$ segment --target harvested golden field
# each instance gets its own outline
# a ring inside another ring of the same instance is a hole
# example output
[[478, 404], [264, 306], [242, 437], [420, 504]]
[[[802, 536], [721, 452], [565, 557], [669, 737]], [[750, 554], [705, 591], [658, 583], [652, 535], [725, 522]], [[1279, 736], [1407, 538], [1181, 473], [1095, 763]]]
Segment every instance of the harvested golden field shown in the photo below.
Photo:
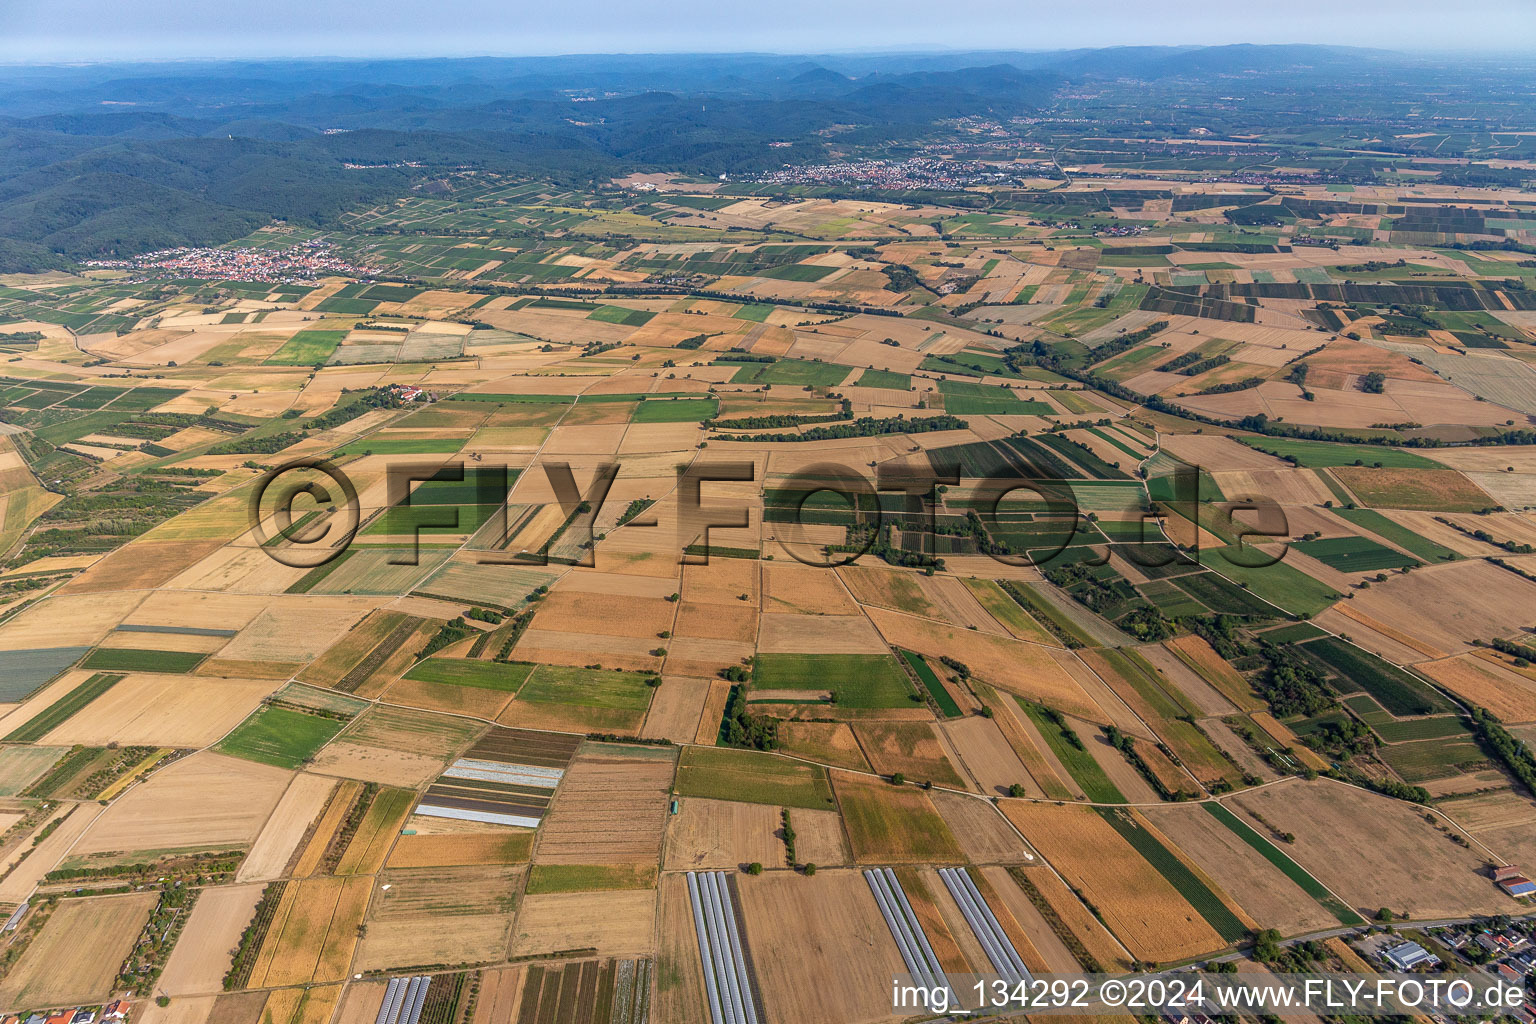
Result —
[[796, 834], [796, 854], [801, 864], [811, 863], [821, 866], [833, 866], [849, 864], [850, 857], [840, 815], [837, 811], [812, 810], [797, 807], [789, 809], [791, 825]]
[[104, 594], [118, 592], [130, 592], [159, 587], [217, 550], [242, 530], [241, 524], [232, 522], [214, 531], [220, 535], [215, 540], [193, 537], [156, 539], [147, 536], [106, 556], [64, 586], [60, 592], [71, 595]]
[[1016, 831], [988, 801], [958, 794], [936, 790], [929, 794], [934, 806], [949, 827], [966, 857], [974, 863], [1025, 863], [1033, 861], [1034, 857]]
[[312, 769], [317, 772], [390, 784], [414, 787], [434, 777], [446, 763], [470, 745], [485, 727], [482, 723], [453, 716], [379, 705], [358, 718], [315, 757]]
[[820, 763], [862, 771], [870, 771], [870, 765], [861, 750], [858, 741], [849, 725], [843, 722], [784, 721], [778, 726], [779, 748], [781, 752], [805, 758]]
[[[284, 872], [298, 878], [321, 872], [322, 864], [348, 813], [363, 798], [364, 788], [362, 783], [344, 779], [336, 785], [324, 809], [307, 833], [296, 855], [292, 857]], [[338, 850], [332, 857], [340, 855]]]
[[1465, 700], [1488, 709], [1506, 723], [1515, 724], [1536, 721], [1536, 683], [1496, 661], [1473, 654], [1466, 654], [1413, 666], [1419, 671]]
[[652, 890], [625, 890], [588, 893], [533, 895], [524, 898], [513, 923], [512, 956], [518, 956], [572, 949], [591, 949], [599, 956], [635, 954], [649, 955], [655, 944], [656, 891]]
[[[228, 996], [210, 996], [181, 998], [164, 1007], [149, 1002], [140, 1012], [140, 1016], [136, 1019], [144, 1024], [207, 1024], [220, 1000], [228, 1000]], [[243, 1020], [238, 1024], [254, 1024], [255, 1014], [253, 1010], [249, 1020]], [[261, 1006], [257, 1005], [254, 1010], [259, 1011]], [[230, 1024], [226, 1017], [224, 1024]]]
[[501, 961], [505, 957], [510, 919], [505, 913], [456, 917], [449, 919], [431, 916], [370, 921], [356, 953], [355, 968], [364, 971], [389, 971], [434, 964], [470, 964]]
[[343, 986], [333, 984], [312, 986], [305, 988], [276, 990], [271, 993], [261, 1011], [260, 1024], [328, 1024], [342, 994]]
[[0, 1005], [12, 1007], [52, 1006], [100, 1003], [110, 996], [118, 971], [140, 934], [157, 899], [153, 892], [67, 900], [59, 904], [0, 985]]
[[737, 601], [744, 595], [748, 598], [744, 603], [756, 608], [759, 597], [759, 568], [768, 564], [749, 559], [715, 558], [705, 565], [683, 565], [681, 594], [684, 602], [715, 603], [726, 603]]
[[756, 602], [707, 603], [684, 599], [678, 604], [676, 623], [672, 631], [677, 636], [724, 640], [750, 644], [756, 640], [758, 629], [758, 612]]
[[256, 988], [339, 981], [346, 979], [373, 883], [370, 877], [338, 878], [322, 877], [288, 882], [251, 972], [249, 987]]
[[965, 660], [975, 677], [1002, 690], [1018, 694], [1092, 721], [1108, 722], [1107, 716], [1067, 672], [1050, 656], [1049, 648], [1001, 637], [986, 635], [916, 617], [871, 607], [868, 613], [888, 644], [936, 657], [958, 650], [966, 651]]
[[964, 860], [956, 840], [924, 791], [913, 786], [896, 786], [881, 780], [833, 770], [834, 789], [855, 860], [865, 864], [937, 863], [958, 863]]
[[1382, 508], [1439, 512], [1474, 511], [1497, 506], [1498, 502], [1458, 471], [1447, 469], [1421, 469], [1411, 468], [1338, 466], [1330, 471], [1367, 505]]
[[711, 688], [699, 720], [698, 729], [693, 742], [701, 744], [714, 744], [718, 736], [725, 709], [730, 696], [731, 684], [724, 679], [716, 679], [711, 684]]
[[679, 812], [669, 818], [665, 847], [664, 867], [669, 870], [737, 869], [755, 861], [774, 868], [782, 865], [785, 856], [780, 808], [765, 804], [744, 803], [688, 797], [680, 800]]
[[960, 787], [965, 785], [948, 756], [945, 747], [930, 724], [923, 722], [885, 722], [861, 721], [851, 726], [863, 752], [876, 772], [887, 775], [899, 772], [918, 782], [930, 781], [936, 784]]
[[763, 563], [762, 611], [803, 615], [855, 615], [859, 613], [858, 606], [834, 574], [825, 569], [789, 562]]
[[1103, 914], [1107, 925], [1139, 958], [1155, 962], [1171, 962], [1224, 947], [1226, 943], [1183, 896], [1108, 823], [1090, 808], [1003, 801], [1002, 810], [1042, 855]]
[[1237, 471], [1219, 471], [1211, 474], [1222, 495], [1232, 501], [1263, 497], [1285, 506], [1302, 506], [1319, 505], [1334, 498], [1333, 494], [1313, 470], [1303, 468]]
[[711, 681], [707, 679], [678, 676], [664, 676], [662, 686], [656, 689], [640, 733], [643, 738], [669, 739], [676, 743], [692, 743], [698, 731], [702, 711], [710, 693]]
[[[1509, 912], [1515, 902], [1492, 885], [1485, 872], [1486, 854], [1456, 845], [1447, 833], [1425, 822], [1421, 811], [1411, 805], [1323, 779], [1313, 782], [1291, 781], [1244, 793], [1223, 802], [1263, 836], [1275, 830], [1296, 833], [1296, 843], [1286, 846], [1286, 852], [1355, 910], [1368, 917], [1384, 906], [1418, 917], [1443, 917], [1455, 914]], [[1371, 857], [1367, 851], [1391, 850], [1391, 857]]]
[[541, 601], [534, 622], [534, 628], [556, 632], [574, 632], [640, 638], [655, 639], [656, 633], [673, 628], [675, 605], [662, 599], [574, 592], [558, 588]]
[[236, 881], [263, 881], [281, 877], [309, 829], [328, 804], [338, 781], [327, 777], [301, 773], [294, 778], [264, 826], [236, 875]]
[[1000, 694], [988, 687], [980, 687], [980, 692], [994, 712], [993, 721], [1028, 774], [1028, 778], [1018, 780], [1031, 795], [1042, 795], [1055, 799], [1075, 799], [1082, 796], [1081, 789], [1056, 757], [1032, 720], [1011, 694]]
[[1287, 936], [1332, 928], [1339, 923], [1333, 915], [1203, 807], [1191, 805], [1182, 807], [1146, 808], [1140, 812], [1180, 850], [1237, 902], [1248, 915], [1265, 926], [1277, 928]]
[[521, 866], [462, 867], [392, 870], [379, 877], [379, 890], [372, 901], [356, 965], [365, 970], [442, 963], [473, 963], [503, 959], [507, 946], [508, 928], [524, 870]]
[[372, 874], [381, 868], [398, 836], [402, 825], [416, 802], [416, 795], [413, 791], [401, 789], [380, 789], [376, 793], [336, 863], [334, 873], [338, 875], [361, 875]]
[[484, 971], [480, 976], [480, 990], [473, 1014], [468, 1024], [499, 1024], [517, 1019], [516, 1015], [523, 992], [526, 970], [521, 967], [504, 967]]
[[1536, 823], [1536, 803], [1524, 796], [1505, 790], [1460, 797], [1441, 802], [1439, 807], [1467, 831], [1477, 833]]
[[269, 599], [268, 607], [245, 627], [220, 653], [220, 659], [226, 661], [266, 661], [284, 663], [306, 663], [316, 658], [344, 635], [373, 608], [378, 599], [359, 597], [321, 597], [305, 594], [302, 598], [278, 597]]
[[[269, 997], [266, 992], [241, 992], [237, 993], [227, 993], [214, 998], [212, 1010], [208, 1014], [206, 1024], [256, 1024], [262, 1010]], [[173, 1002], [170, 1009], [175, 1009], [177, 1004]]]
[[0, 650], [20, 650], [61, 646], [92, 646], [127, 617], [145, 597], [140, 593], [80, 596], [72, 596], [60, 593], [24, 610], [0, 627]]
[[1469, 560], [1426, 567], [1407, 575], [1393, 575], [1387, 582], [1356, 593], [1350, 607], [1388, 624], [1447, 655], [1458, 653], [1467, 642], [1495, 635], [1510, 635], [1527, 624], [1527, 610], [1536, 604], [1536, 584], [1481, 560]]
[[976, 715], [942, 723], [939, 728], [948, 737], [951, 747], [959, 758], [961, 766], [989, 796], [1007, 795], [1011, 786], [1016, 784], [1031, 788], [1031, 775], [1010, 745], [995, 717], [990, 719]]
[[1097, 965], [1084, 963], [1084, 969], [1128, 970], [1131, 966], [1131, 955], [1050, 866], [1040, 865], [1008, 869], [1032, 905], [1038, 906], [1043, 916], [1048, 911], [1050, 917], [1060, 920], [1065, 928], [1079, 942]]
[[222, 982], [231, 965], [231, 952], [238, 944], [242, 931], [250, 922], [264, 886], [258, 883], [207, 888], [202, 892], [168, 961], [157, 987], [173, 997], [200, 994], [215, 994], [223, 990]]
[[102, 746], [114, 742], [125, 745], [167, 746], [197, 749], [216, 742], [259, 706], [279, 685], [276, 681], [240, 679], [204, 679], [152, 673], [135, 673], [129, 675], [45, 736], [44, 742], [66, 745], [78, 744]]
[[836, 569], [837, 574], [859, 602], [932, 618], [941, 617], [939, 611], [926, 594], [919, 574], [915, 572], [859, 566], [846, 566]]
[[541, 829], [536, 854], [538, 863], [563, 864], [613, 864], [656, 863], [668, 817], [669, 796], [674, 767], [673, 754], [664, 748], [634, 748], [636, 756], [626, 756], [619, 747], [580, 752], [567, 769]]
[[734, 878], [740, 914], [745, 924], [745, 940], [763, 993], [762, 1008], [768, 1024], [847, 1024], [891, 1017], [890, 978], [907, 970], [864, 877], [857, 871], [821, 871], [809, 878], [784, 872]]
[[[23, 836], [7, 855], [3, 865], [4, 877], [0, 879], [0, 901], [16, 905], [28, 899], [46, 874], [54, 868], [103, 810], [99, 805], [89, 804], [62, 805], [57, 814], [52, 814], [32, 832], [30, 838]], [[49, 835], [43, 836], [42, 830], [51, 827]]]
[[199, 848], [229, 849], [249, 846], [256, 838], [289, 785], [293, 774], [281, 769], [200, 751], [164, 768], [116, 800], [71, 851], [71, 858], [90, 863], [108, 862], [147, 851]]
[[981, 893], [1028, 968], [1038, 972], [1075, 973], [1083, 969], [1039, 909], [1026, 896], [1008, 870], [1000, 865], [972, 869], [971, 874]]
[[389, 869], [525, 863], [531, 854], [533, 836], [531, 831], [499, 829], [493, 832], [402, 835], [397, 839], [386, 863]]
[[[530, 628], [516, 646], [516, 656], [523, 660], [559, 666], [582, 667], [597, 664], [606, 668], [633, 671], [657, 672], [662, 667], [660, 658], [649, 653], [658, 642], [658, 638], [624, 637], [598, 633], [562, 632]], [[560, 730], [562, 726], [554, 723], [562, 721], [573, 727], [571, 731], [595, 731], [598, 726], [586, 725], [568, 713], [562, 718], [538, 718], [551, 724], [535, 726], [530, 719], [527, 727]], [[671, 657], [673, 670], [689, 674], [712, 673], [712, 669], [689, 664], [678, 666], [679, 659], [675, 653]], [[540, 709], [519, 708], [515, 702], [502, 713], [507, 716], [540, 715]], [[674, 637], [668, 650], [676, 653], [688, 641]], [[722, 641], [695, 641], [719, 646]], [[544, 714], [555, 714], [555, 709], [544, 709]]]
[[964, 946], [957, 941], [936, 898], [936, 892], [944, 892], [943, 901], [953, 909], [954, 904], [936, 870], [905, 867], [896, 869], [895, 873], [919, 926], [927, 938], [943, 970], [948, 973], [971, 973], [992, 968], [974, 935], [957, 912], [953, 912], [964, 939]]
[[761, 618], [761, 634], [758, 640], [758, 649], [765, 653], [811, 653], [815, 654], [858, 653], [885, 653], [886, 648], [879, 635], [864, 615], [817, 615], [764, 613]]

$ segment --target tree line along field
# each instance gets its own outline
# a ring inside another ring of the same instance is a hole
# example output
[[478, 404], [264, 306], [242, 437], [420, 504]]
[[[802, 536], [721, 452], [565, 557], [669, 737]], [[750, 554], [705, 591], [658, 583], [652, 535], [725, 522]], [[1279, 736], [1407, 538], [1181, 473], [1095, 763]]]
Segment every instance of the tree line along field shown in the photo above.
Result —
[[[889, 203], [725, 184], [713, 192], [585, 190], [453, 172], [446, 190], [352, 210], [342, 228], [293, 234], [381, 270], [286, 285], [87, 271], [12, 280], [0, 290], [0, 334], [21, 333], [0, 390], [5, 505], [0, 530], [0, 905], [25, 911], [0, 970], [0, 1010], [111, 998], [139, 936], [163, 936], [168, 1008], [135, 994], [156, 1022], [368, 1021], [383, 1001], [381, 976], [430, 975], [429, 1024], [519, 1020], [709, 1020], [685, 871], [726, 871], [761, 1003], [772, 1020], [880, 1019], [880, 976], [901, 958], [859, 869], [892, 866], [950, 971], [985, 970], [937, 868], [964, 869], [1034, 969], [1118, 969], [1246, 951], [1253, 932], [1360, 928], [1384, 906], [1423, 919], [1523, 912], [1486, 877], [1488, 863], [1527, 861], [1536, 681], [1518, 648], [1532, 602], [1528, 369], [1521, 252], [1463, 248], [1518, 209], [1500, 188], [1416, 195], [1386, 184], [1348, 202], [1308, 184], [1293, 195], [1103, 178], [1018, 189], [913, 194]], [[337, 519], [306, 495], [268, 548], [251, 531], [249, 501], [264, 470], [299, 458], [331, 459], [357, 488], [361, 531], [342, 558], [313, 569], [274, 560]], [[705, 564], [686, 471], [735, 462], [752, 477], [703, 481], [700, 504], [747, 517], [711, 524]], [[824, 1000], [832, 967], [803, 952], [808, 931], [855, 982]], [[1285, 521], [1254, 535], [1238, 505], [1265, 497]], [[903, 481], [952, 468], [962, 479], [903, 494]], [[399, 503], [387, 477], [407, 464], [417, 482]], [[267, 227], [239, 247], [284, 247], [288, 234]], [[601, 502], [592, 486], [608, 463], [619, 468]]]

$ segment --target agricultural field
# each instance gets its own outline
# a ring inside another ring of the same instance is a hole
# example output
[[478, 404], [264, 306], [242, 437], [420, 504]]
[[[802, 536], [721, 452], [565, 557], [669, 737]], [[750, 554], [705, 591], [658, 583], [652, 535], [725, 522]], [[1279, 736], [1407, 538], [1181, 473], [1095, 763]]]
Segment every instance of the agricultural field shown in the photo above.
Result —
[[345, 726], [346, 719], [309, 713], [281, 706], [265, 706], [224, 738], [215, 749], [223, 753], [285, 768], [296, 768], [307, 761]]
[[1221, 947], [1241, 936], [1224, 937], [1204, 915], [1214, 906], [1223, 906], [1206, 885], [1184, 872], [1171, 879], [1162, 872], [1163, 863], [1148, 860], [1146, 854], [1157, 848], [1134, 843], [1126, 836], [1132, 826], [1118, 827], [1093, 809], [1007, 801], [1003, 811], [1033, 845], [1103, 914], [1109, 929], [1139, 957], [1151, 961], [1173, 961]]
[[155, 902], [153, 894], [144, 893], [70, 900], [55, 908], [0, 985], [0, 1002], [16, 1006], [49, 1005], [98, 1002], [112, 993], [117, 972], [141, 932]]
[[884, 864], [918, 862], [958, 863], [963, 857], [952, 833], [922, 790], [914, 787], [892, 785], [883, 781], [838, 772], [833, 774], [838, 801], [855, 859], [862, 863]]
[[890, 655], [824, 654], [762, 654], [756, 661], [753, 682], [754, 689], [826, 692], [832, 695], [829, 703], [850, 708], [881, 708], [910, 706], [911, 685]]
[[[906, 966], [862, 870], [891, 867], [947, 970], [989, 966], [937, 870], [965, 869], [1032, 970], [1117, 972], [1247, 952], [1252, 932], [1356, 937], [1385, 910], [1419, 921], [1527, 914], [1488, 869], [1536, 860], [1536, 521], [1536, 119], [1520, 62], [1398, 57], [1346, 35], [1315, 56], [1260, 47], [993, 55], [983, 70], [884, 53], [874, 87], [864, 58], [753, 56], [753, 71], [653, 54], [571, 75], [584, 57], [528, 68], [486, 57], [467, 91], [424, 64], [316, 62], [297, 118], [293, 76], [265, 63], [257, 118], [247, 78], [165, 64], [154, 79], [89, 63], [0, 71], [0, 133], [31, 158], [0, 210], [0, 656], [0, 920], [0, 1017], [130, 1000], [144, 1024], [375, 1024], [387, 976], [434, 976], [418, 1024], [723, 1024], [711, 1010], [686, 873], [721, 871], [763, 1024], [885, 1024], [890, 982]], [[236, 182], [214, 153], [259, 155]]]
[[729, 799], [819, 810], [826, 810], [834, 804], [826, 769], [761, 753], [690, 747], [683, 754], [678, 763], [674, 788], [679, 795], [721, 799]]

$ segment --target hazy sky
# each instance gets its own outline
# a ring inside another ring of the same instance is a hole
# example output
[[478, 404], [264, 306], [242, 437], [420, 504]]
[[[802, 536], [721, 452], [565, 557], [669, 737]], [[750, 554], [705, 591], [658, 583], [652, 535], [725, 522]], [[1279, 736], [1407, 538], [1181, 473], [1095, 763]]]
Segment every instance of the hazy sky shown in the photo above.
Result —
[[845, 0], [781, 0], [747, 3], [736, 0], [541, 0], [449, 0], [445, 3], [390, 0], [0, 0], [0, 60], [38, 62], [172, 57], [503, 55], [695, 51], [823, 53], [879, 49], [1045, 49], [1132, 44], [1321, 42], [1425, 51], [1536, 52], [1536, 0], [1294, 0], [1262, 5], [1249, 0], [891, 0], [853, 3]]

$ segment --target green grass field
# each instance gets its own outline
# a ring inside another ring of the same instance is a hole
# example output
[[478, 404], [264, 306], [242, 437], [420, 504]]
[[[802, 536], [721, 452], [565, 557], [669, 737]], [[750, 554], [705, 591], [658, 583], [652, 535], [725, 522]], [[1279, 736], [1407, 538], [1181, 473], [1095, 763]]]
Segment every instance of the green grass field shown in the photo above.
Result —
[[1366, 572], [1420, 565], [1418, 560], [1363, 537], [1347, 537], [1323, 538], [1310, 541], [1294, 542], [1289, 546], [1302, 553], [1316, 559], [1341, 572]]
[[819, 810], [829, 809], [835, 804], [825, 769], [761, 752], [720, 748], [687, 747], [682, 753], [673, 789], [678, 795], [759, 803]]
[[1275, 629], [1267, 630], [1259, 634], [1261, 638], [1275, 644], [1285, 644], [1298, 643], [1326, 635], [1325, 631], [1308, 623], [1302, 622], [1283, 626]]
[[911, 375], [883, 370], [870, 369], [865, 371], [856, 382], [856, 386], [906, 391], [911, 387]]
[[966, 860], [951, 831], [929, 801], [912, 788], [861, 782], [850, 785], [837, 785], [838, 801], [853, 853], [863, 863], [921, 862], [959, 863]]
[[631, 421], [638, 423], [700, 422], [714, 417], [718, 411], [718, 402], [712, 398], [691, 398], [685, 399], [642, 400], [635, 411]]
[[341, 344], [349, 331], [343, 330], [313, 330], [300, 330], [264, 362], [268, 365], [313, 365], [324, 363]]
[[421, 536], [470, 534], [475, 532], [494, 516], [501, 506], [485, 504], [418, 504], [413, 496], [412, 504], [391, 507], [368, 523], [361, 531], [362, 536]]
[[1317, 614], [1342, 596], [1325, 584], [1282, 561], [1259, 567], [1246, 566], [1235, 560], [1246, 556], [1230, 548], [1204, 549], [1198, 554], [1201, 563], [1246, 589], [1254, 595], [1294, 615]]
[[374, 300], [333, 296], [320, 302], [315, 308], [319, 311], [344, 315], [365, 315], [371, 312], [378, 304], [378, 300]]
[[454, 438], [372, 438], [354, 442], [339, 449], [333, 454], [340, 456], [348, 455], [387, 454], [444, 454], [458, 452], [463, 446], [464, 440]]
[[[1016, 696], [1016, 701], [1034, 723], [1053, 753], [1081, 788], [1089, 801], [1097, 803], [1127, 803], [1126, 798], [1111, 781], [1091, 753], [1074, 745], [1059, 727], [1049, 718], [1041, 707]], [[1077, 728], [1069, 726], [1076, 734], [1081, 735]]]
[[753, 688], [767, 690], [832, 691], [837, 705], [852, 708], [887, 708], [912, 706], [913, 690], [908, 679], [891, 656], [878, 654], [759, 654], [755, 664]]
[[639, 327], [647, 323], [656, 314], [646, 311], [629, 309], [624, 307], [608, 305], [604, 305], [590, 313], [587, 319], [627, 326]]
[[946, 717], [960, 717], [962, 713], [960, 708], [922, 657], [914, 652], [898, 648], [898, 652], [918, 677], [935, 702]]
[[770, 279], [804, 283], [819, 281], [839, 268], [809, 264], [792, 264], [783, 266], [775, 267], [755, 272], [754, 276]]
[[1351, 509], [1334, 507], [1331, 511], [1352, 524], [1367, 530], [1427, 561], [1451, 561], [1461, 558], [1455, 552], [1431, 540], [1424, 538], [1373, 509], [1357, 508]]
[[451, 400], [457, 402], [484, 402], [504, 404], [561, 405], [568, 404], [575, 404], [577, 397], [569, 395], [492, 393], [475, 393], [461, 392], [451, 396]]
[[1251, 447], [1284, 458], [1295, 458], [1297, 465], [1313, 468], [1360, 465], [1399, 468], [1442, 468], [1440, 464], [1411, 452], [1373, 445], [1357, 445], [1281, 438], [1248, 436], [1236, 439]]
[[412, 667], [405, 675], [407, 679], [506, 692], [515, 692], [525, 683], [535, 666], [527, 663], [509, 663], [453, 658], [430, 658]]
[[1009, 414], [1020, 415], [1052, 415], [1057, 411], [1048, 403], [1037, 400], [1019, 398], [1012, 390], [1001, 387], [954, 380], [939, 381], [939, 391], [944, 397], [945, 411], [957, 415]]
[[808, 386], [830, 386], [839, 384], [849, 375], [850, 367], [837, 364], [791, 359], [780, 359], [771, 363], [745, 363], [732, 378], [732, 383], [787, 385], [799, 387]]
[[118, 648], [97, 648], [80, 663], [81, 668], [104, 671], [139, 671], [178, 674], [190, 671], [202, 662], [208, 655], [202, 653]]
[[649, 705], [652, 690], [646, 684], [647, 675], [633, 672], [594, 670], [544, 665], [538, 665], [518, 693], [518, 700], [523, 701], [625, 710], [645, 710]]
[[1345, 926], [1360, 926], [1367, 922], [1333, 895], [1308, 872], [1279, 849], [1239, 819], [1220, 803], [1212, 801], [1202, 804], [1203, 808], [1332, 913]]
[[336, 735], [346, 725], [344, 721], [305, 713], [281, 707], [266, 706], [259, 709], [239, 725], [214, 748], [218, 752], [241, 758], [288, 769], [298, 768]]
[[1399, 717], [1451, 712], [1456, 710], [1439, 692], [1406, 671], [1340, 639], [1330, 636], [1308, 642], [1301, 648], [1369, 694], [1388, 712]]
[[526, 890], [527, 895], [558, 893], [646, 889], [653, 888], [656, 882], [657, 869], [655, 865], [583, 865], [541, 864], [533, 866], [529, 872]]
[[1378, 755], [1409, 784], [1420, 784], [1457, 775], [1474, 766], [1485, 766], [1489, 757], [1471, 737], [1449, 737], [1442, 738], [1389, 744], [1379, 749]]
[[97, 673], [45, 709], [31, 720], [4, 737], [7, 741], [29, 743], [35, 742], [59, 725], [63, 723], [122, 679], [124, 676], [105, 673]]

